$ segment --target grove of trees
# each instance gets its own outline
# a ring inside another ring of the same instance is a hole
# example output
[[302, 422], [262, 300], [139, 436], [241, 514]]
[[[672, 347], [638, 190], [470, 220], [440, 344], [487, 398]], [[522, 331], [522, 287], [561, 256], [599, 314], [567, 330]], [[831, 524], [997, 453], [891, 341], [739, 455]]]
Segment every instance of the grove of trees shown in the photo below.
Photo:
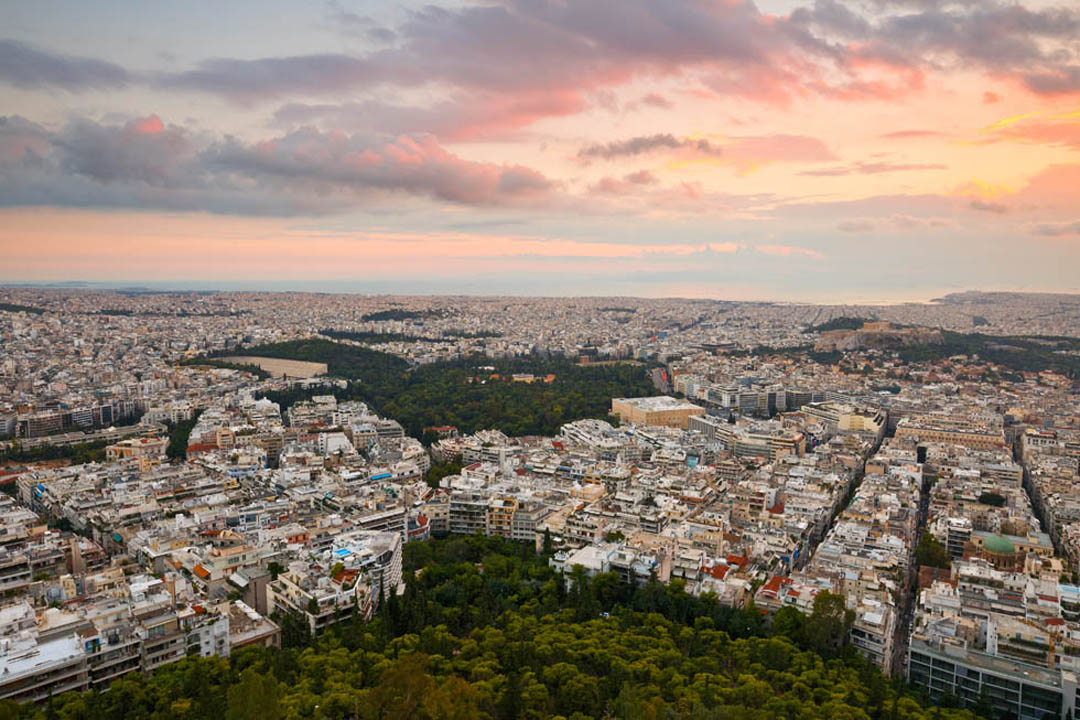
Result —
[[[350, 380], [348, 389], [333, 391], [338, 398], [363, 400], [380, 414], [400, 421], [409, 435], [421, 439], [425, 427], [453, 425], [465, 434], [492, 427], [511, 435], [554, 435], [562, 424], [582, 418], [607, 418], [612, 397], [637, 397], [655, 392], [644, 368], [636, 364], [590, 365], [580, 366], [561, 356], [545, 357], [533, 356], [498, 361], [478, 357], [424, 365], [410, 370], [407, 363], [398, 357], [366, 348], [322, 339], [310, 339], [244, 348], [244, 354], [328, 363], [328, 374]], [[293, 390], [266, 394], [272, 400], [282, 405], [282, 409], [319, 391]], [[528, 373], [541, 377], [555, 375], [553, 382], [512, 382], [512, 374]]]
[[314, 639], [292, 632], [284, 649], [243, 648], [226, 659], [191, 657], [148, 676], [132, 674], [115, 681], [106, 692], [59, 695], [41, 707], [0, 702], [0, 718], [83, 720], [250, 719], [334, 718], [409, 719], [618, 718], [628, 720], [740, 718], [973, 719], [971, 711], [926, 707], [842, 643], [849, 616], [838, 596], [821, 595], [809, 618], [790, 608], [778, 614], [770, 632], [757, 609], [736, 610], [720, 605], [713, 596], [691, 597], [679, 582], [631, 587], [609, 572], [590, 578], [578, 567], [566, 577], [557, 575], [531, 546], [477, 536], [406, 545], [407, 591], [399, 597], [391, 592], [372, 623], [363, 623], [354, 615]]

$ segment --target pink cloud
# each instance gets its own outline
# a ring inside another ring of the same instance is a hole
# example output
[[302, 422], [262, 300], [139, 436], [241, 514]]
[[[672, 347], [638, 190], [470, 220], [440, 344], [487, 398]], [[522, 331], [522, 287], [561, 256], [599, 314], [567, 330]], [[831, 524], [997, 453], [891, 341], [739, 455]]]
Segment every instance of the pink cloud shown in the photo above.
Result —
[[164, 125], [160, 118], [157, 114], [152, 114], [144, 118], [132, 121], [128, 126], [135, 132], [139, 134], [150, 135], [154, 135], [160, 133], [164, 130]]
[[755, 136], [735, 136], [721, 146], [724, 161], [733, 164], [739, 172], [748, 172], [760, 166], [778, 163], [809, 163], [835, 160], [836, 157], [823, 141], [817, 138], [803, 135], [778, 134]]
[[823, 260], [825, 256], [821, 253], [812, 249], [788, 245], [770, 244], [758, 244], [753, 246], [755, 251], [766, 255], [783, 256], [787, 257], [792, 256], [801, 256], [810, 258], [816, 260]]
[[290, 103], [279, 108], [274, 115], [275, 125], [295, 127], [316, 123], [325, 128], [346, 128], [363, 127], [382, 132], [411, 133], [429, 133], [445, 141], [501, 140], [540, 120], [577, 114], [588, 108], [588, 101], [580, 90], [569, 87], [501, 93], [462, 93], [447, 101], [428, 106], [393, 105], [378, 101], [337, 104], [316, 104]]
[[602, 195], [624, 195], [639, 192], [646, 186], [654, 185], [659, 182], [658, 178], [651, 172], [647, 170], [641, 170], [625, 175], [621, 178], [605, 176], [589, 187], [590, 192]]
[[1080, 150], [1080, 113], [1070, 113], [1058, 116], [1033, 115], [1029, 117], [1011, 118], [1001, 121], [989, 129], [987, 141], [1006, 140], [1036, 144], [1056, 145], [1070, 148], [1074, 150]]
[[1033, 207], [1044, 208], [1048, 207], [1058, 209], [1073, 214], [1080, 205], [1080, 164], [1054, 164], [1037, 173], [1029, 179], [1025, 187], [1017, 193], [1017, 199]]
[[[32, 123], [0, 123], [0, 193], [10, 204], [138, 207], [270, 214], [316, 213], [350, 207], [357, 202], [392, 193], [413, 194], [451, 203], [493, 205], [537, 203], [551, 196], [555, 185], [539, 172], [525, 166], [469, 161], [447, 150], [431, 135], [400, 135], [392, 139], [306, 128], [262, 141], [247, 143], [230, 135], [217, 142], [151, 116], [120, 125], [105, 125], [82, 119], [56, 132]], [[26, 135], [34, 136], [42, 151], [28, 161]]]
[[939, 131], [926, 129], [914, 129], [908, 130], [894, 131], [880, 135], [881, 138], [888, 139], [911, 139], [941, 136], [943, 133]]

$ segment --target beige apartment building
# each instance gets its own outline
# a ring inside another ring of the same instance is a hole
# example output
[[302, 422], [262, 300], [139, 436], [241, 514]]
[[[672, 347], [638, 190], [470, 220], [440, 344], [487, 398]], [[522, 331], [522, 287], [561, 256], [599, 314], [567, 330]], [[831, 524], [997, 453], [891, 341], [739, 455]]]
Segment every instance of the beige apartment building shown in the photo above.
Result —
[[959, 445], [977, 450], [991, 450], [1005, 447], [1005, 438], [1001, 426], [973, 419], [969, 419], [932, 414], [903, 417], [897, 425], [895, 436], [899, 439], [911, 437], [919, 444], [934, 443], [942, 443]]

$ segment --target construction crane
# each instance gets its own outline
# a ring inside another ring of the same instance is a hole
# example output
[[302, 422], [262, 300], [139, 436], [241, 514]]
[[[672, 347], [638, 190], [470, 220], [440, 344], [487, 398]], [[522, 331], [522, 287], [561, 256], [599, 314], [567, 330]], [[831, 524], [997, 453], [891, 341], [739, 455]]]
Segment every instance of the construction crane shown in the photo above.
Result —
[[1020, 622], [1046, 634], [1048, 638], [1049, 650], [1048, 648], [1047, 667], [1053, 670], [1056, 666], [1055, 658], [1056, 654], [1056, 648], [1060, 635], [1060, 630], [1056, 630], [1034, 621], [1023, 618], [1015, 618]]

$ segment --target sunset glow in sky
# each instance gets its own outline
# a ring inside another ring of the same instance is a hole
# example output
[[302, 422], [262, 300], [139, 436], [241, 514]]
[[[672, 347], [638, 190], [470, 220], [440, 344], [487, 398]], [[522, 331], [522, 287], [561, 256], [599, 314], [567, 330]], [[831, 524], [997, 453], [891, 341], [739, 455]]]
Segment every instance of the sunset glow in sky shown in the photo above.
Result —
[[0, 282], [90, 281], [180, 287], [422, 293], [607, 294], [825, 301], [922, 299], [962, 289], [1080, 290], [1080, 2], [889, 0], [498, 0], [439, 4], [373, 2], [40, 2], [0, 4]]

